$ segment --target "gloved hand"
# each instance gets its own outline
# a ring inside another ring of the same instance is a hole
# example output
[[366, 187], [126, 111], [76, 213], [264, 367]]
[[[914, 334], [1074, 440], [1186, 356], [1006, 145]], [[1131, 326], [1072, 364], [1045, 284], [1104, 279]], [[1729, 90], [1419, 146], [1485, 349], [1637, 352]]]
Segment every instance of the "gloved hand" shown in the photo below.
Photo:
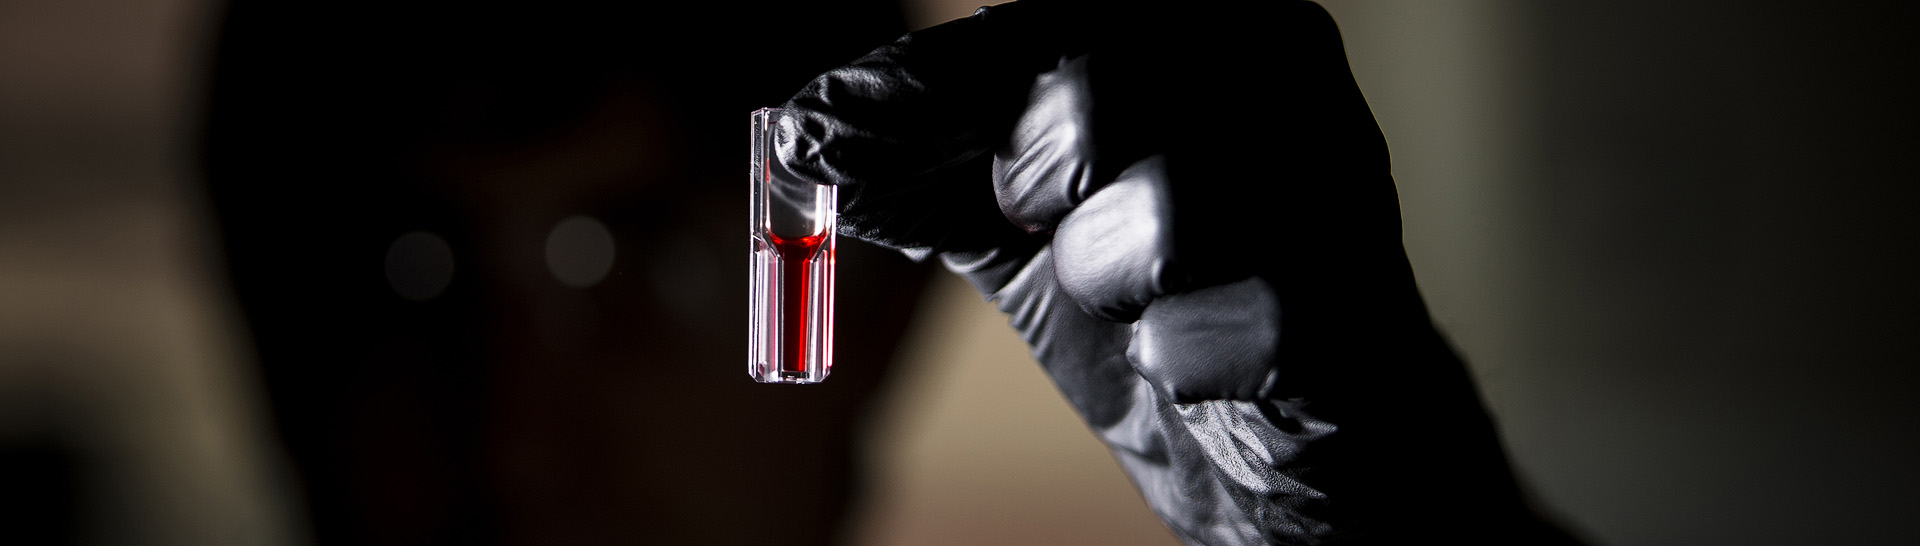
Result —
[[1459, 537], [1482, 543], [1550, 543], [1566, 540], [1526, 509], [1465, 369], [1430, 324], [1400, 243], [1398, 212], [1385, 143], [1346, 67], [1338, 34], [1328, 14], [1309, 2], [1148, 6], [1123, 3], [1029, 0], [982, 9], [973, 16], [917, 32], [817, 78], [785, 105], [776, 154], [791, 170], [843, 188], [842, 233], [924, 258], [936, 256], [995, 301], [1084, 420], [1110, 447], [1155, 511], [1188, 543], [1207, 545], [1389, 543]]

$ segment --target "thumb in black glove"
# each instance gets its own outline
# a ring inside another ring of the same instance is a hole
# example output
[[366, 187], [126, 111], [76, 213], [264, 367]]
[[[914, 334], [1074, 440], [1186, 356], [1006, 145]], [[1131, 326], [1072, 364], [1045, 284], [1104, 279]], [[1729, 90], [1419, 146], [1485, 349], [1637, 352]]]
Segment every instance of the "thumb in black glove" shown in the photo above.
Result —
[[1399, 241], [1398, 211], [1384, 141], [1347, 69], [1336, 28], [1320, 7], [1303, 1], [1182, 11], [1030, 0], [982, 9], [972, 17], [917, 32], [815, 80], [785, 105], [777, 154], [794, 171], [843, 187], [842, 233], [924, 258], [935, 255], [997, 303], [1083, 418], [1110, 447], [1157, 513], [1189, 543], [1211, 545], [1373, 543], [1459, 536], [1483, 543], [1570, 543], [1526, 509], [1464, 367], [1431, 327]]

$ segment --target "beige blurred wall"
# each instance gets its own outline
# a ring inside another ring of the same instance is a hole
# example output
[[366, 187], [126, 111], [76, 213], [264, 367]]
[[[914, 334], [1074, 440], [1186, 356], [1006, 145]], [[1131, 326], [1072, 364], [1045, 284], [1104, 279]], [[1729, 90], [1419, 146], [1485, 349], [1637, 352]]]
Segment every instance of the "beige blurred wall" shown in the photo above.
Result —
[[[187, 152], [213, 3], [196, 0], [10, 0], [0, 3], [0, 447], [63, 454], [77, 483], [72, 543], [95, 545], [274, 545], [303, 543], [273, 447], [234, 311], [219, 277], [197, 184], [191, 183]], [[0, 543], [52, 539], [17, 534], [51, 524], [40, 521], [0, 530]], [[11, 476], [59, 469], [7, 468]]]
[[897, 382], [877, 407], [871, 449], [872, 491], [856, 521], [853, 544], [916, 546], [1007, 545], [1180, 545], [1152, 513], [1101, 443], [1082, 423], [1032, 358], [1005, 318], [965, 282], [945, 274], [929, 288], [909, 336]]

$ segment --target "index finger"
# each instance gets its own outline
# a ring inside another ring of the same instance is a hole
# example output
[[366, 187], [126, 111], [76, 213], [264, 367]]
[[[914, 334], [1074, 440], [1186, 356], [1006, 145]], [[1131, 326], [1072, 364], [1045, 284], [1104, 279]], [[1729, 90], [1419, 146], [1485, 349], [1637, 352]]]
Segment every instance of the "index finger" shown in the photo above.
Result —
[[1035, 76], [1054, 67], [1076, 40], [1076, 25], [1065, 22], [1065, 3], [1030, 0], [980, 8], [974, 15], [911, 33], [848, 64], [817, 77], [783, 106], [785, 113], [776, 142], [777, 157], [796, 172], [832, 185], [854, 185], [903, 180], [973, 159], [1001, 145], [1022, 111]]

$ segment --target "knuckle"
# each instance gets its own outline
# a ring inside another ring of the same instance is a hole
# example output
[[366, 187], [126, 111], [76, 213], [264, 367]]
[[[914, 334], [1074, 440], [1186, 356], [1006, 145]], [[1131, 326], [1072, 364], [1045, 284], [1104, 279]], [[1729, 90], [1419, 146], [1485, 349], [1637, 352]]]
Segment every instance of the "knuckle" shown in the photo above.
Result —
[[1159, 298], [1146, 308], [1135, 325], [1128, 351], [1128, 359], [1143, 378], [1177, 403], [1222, 399], [1251, 400], [1264, 396], [1274, 385], [1280, 335], [1280, 308], [1275, 290], [1262, 279], [1254, 276], [1237, 282]]

